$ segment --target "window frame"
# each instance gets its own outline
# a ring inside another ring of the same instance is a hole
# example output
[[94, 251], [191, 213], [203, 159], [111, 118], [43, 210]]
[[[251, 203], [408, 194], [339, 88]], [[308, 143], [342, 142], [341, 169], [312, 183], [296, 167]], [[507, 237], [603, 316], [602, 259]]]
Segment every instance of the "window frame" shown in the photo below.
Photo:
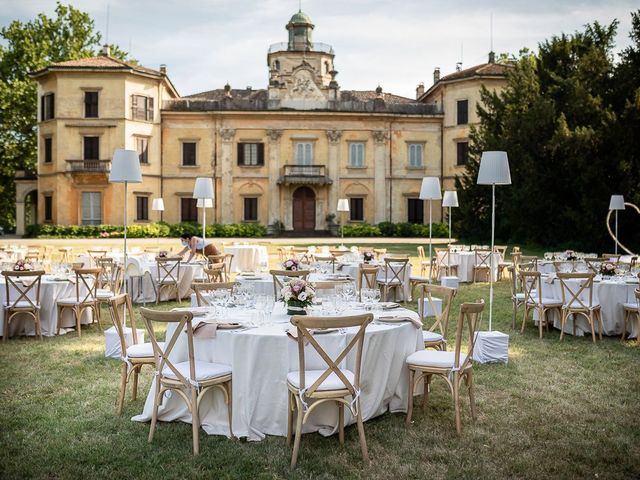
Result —
[[[140, 164], [145, 165], [149, 165], [149, 156], [148, 152], [149, 148], [149, 137], [145, 136], [140, 136], [135, 136], [136, 142], [136, 150], [138, 154], [139, 158]], [[140, 142], [144, 142], [144, 148], [142, 152], [140, 150]]]
[[[469, 125], [469, 99], [461, 99], [456, 101], [456, 125]], [[461, 119], [461, 105], [465, 104], [464, 113]]]
[[[198, 167], [198, 142], [194, 140], [181, 140], [181, 160], [180, 167]], [[194, 148], [193, 159], [194, 164], [185, 164], [185, 144], [193, 144]]]
[[[366, 168], [366, 142], [360, 141], [355, 141], [353, 142], [349, 142], [348, 145], [349, 150], [348, 153], [348, 168]], [[354, 149], [357, 149], [357, 147], [361, 147], [361, 164], [357, 165], [354, 162], [354, 154], [353, 156]]]
[[[198, 223], [198, 216], [197, 199], [189, 197], [180, 197], [180, 222], [191, 223]], [[184, 206], [185, 202], [189, 202], [193, 205], [188, 209], [191, 213], [195, 213], [195, 219], [186, 219], [183, 214], [185, 209]]]
[[149, 221], [149, 195], [136, 195], [136, 221], [140, 222], [144, 222]]
[[[102, 208], [103, 210], [102, 192], [98, 191], [81, 191], [80, 214], [80, 221], [81, 225], [98, 225], [102, 224], [103, 216]], [[90, 195], [92, 196], [87, 198], [95, 198], [96, 195], [99, 200], [99, 218], [85, 218], [84, 214], [85, 212], [85, 195]]]
[[53, 163], [53, 138], [50, 134], [49, 136], [43, 136], [43, 163], [48, 164]]
[[[424, 224], [424, 201], [419, 198], [415, 197], [407, 197], [407, 223], [416, 224]], [[413, 212], [415, 217], [412, 221], [412, 203], [418, 211], [421, 209], [421, 215], [422, 219], [420, 221], [419, 216], [417, 211]], [[421, 205], [420, 209], [417, 205]]]
[[[463, 167], [467, 165], [469, 160], [469, 141], [460, 141], [456, 143], [456, 167]], [[465, 161], [461, 163], [461, 147], [466, 147], [462, 154], [465, 158]]]
[[[85, 90], [84, 93], [84, 118], [99, 118], [99, 92], [95, 90]], [[88, 102], [88, 95], [95, 95], [95, 103], [91, 102]], [[95, 112], [89, 112], [89, 108], [95, 108]], [[92, 113], [91, 115], [88, 113]], [[95, 113], [95, 115], [92, 114]]]
[[[314, 165], [314, 141], [304, 141], [294, 141], [294, 164], [298, 166], [303, 166]], [[303, 145], [303, 157], [307, 157], [307, 149], [309, 153], [309, 158], [302, 158], [303, 163], [299, 162], [300, 159], [298, 154], [300, 149], [298, 148]]]
[[44, 93], [41, 97], [41, 121], [45, 121], [50, 120], [55, 118], [55, 95], [52, 91], [47, 93]]
[[[409, 168], [416, 169], [425, 169], [425, 142], [407, 142], [407, 164]], [[420, 155], [418, 164], [414, 164], [412, 160], [413, 159], [412, 150], [419, 148]]]
[[53, 195], [49, 193], [47, 194], [43, 194], [43, 199], [44, 209], [43, 207], [44, 212], [43, 223], [53, 223]]
[[[259, 220], [259, 196], [243, 196], [243, 222], [249, 223], [258, 222]], [[248, 201], [254, 204], [248, 208]], [[249, 209], [249, 213], [253, 213], [255, 215], [246, 215]], [[252, 216], [255, 218], [250, 218]]]
[[[365, 222], [364, 213], [364, 197], [349, 197], [349, 221], [354, 223], [359, 222]], [[354, 218], [358, 212], [360, 218]], [[359, 206], [357, 205], [358, 201], [360, 204]]]
[[[153, 122], [154, 118], [154, 98], [151, 96], [140, 94], [131, 94], [131, 120], [136, 121]], [[138, 103], [141, 99], [144, 101], [144, 107], [141, 109]], [[144, 115], [139, 115], [142, 111]]]
[[[246, 142], [237, 142], [237, 165], [241, 167], [259, 167], [264, 166], [264, 143], [260, 142], [254, 142], [246, 141]], [[250, 157], [255, 153], [255, 163], [252, 163], [252, 159], [250, 158], [247, 164], [247, 156], [248, 150], [255, 150], [255, 152], [249, 152]]]
[[[89, 160], [100, 160], [100, 135], [83, 135], [82, 150], [82, 159], [86, 161]], [[87, 138], [96, 139], [96, 158], [87, 158]]]

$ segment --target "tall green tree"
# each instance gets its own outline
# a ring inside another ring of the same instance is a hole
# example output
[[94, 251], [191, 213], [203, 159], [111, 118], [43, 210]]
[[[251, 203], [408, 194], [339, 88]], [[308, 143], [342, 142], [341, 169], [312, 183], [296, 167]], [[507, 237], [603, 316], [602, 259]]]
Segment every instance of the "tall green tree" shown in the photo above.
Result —
[[[614, 61], [613, 50], [618, 21], [607, 26], [596, 22], [571, 35], [561, 34], [540, 44], [537, 53], [521, 52], [508, 79], [507, 87], [500, 94], [483, 89], [478, 110], [480, 125], [471, 132], [471, 160], [464, 175], [458, 182], [461, 204], [457, 227], [461, 235], [473, 238], [487, 238], [490, 218], [490, 188], [475, 185], [481, 151], [504, 150], [509, 154], [512, 185], [497, 188], [497, 236], [504, 241], [533, 242], [548, 245], [564, 244], [578, 248], [602, 250], [611, 246], [604, 225], [610, 194], [620, 193], [630, 196], [638, 182], [637, 148], [635, 158], [620, 152], [629, 147], [623, 133], [629, 126], [621, 127], [621, 119], [626, 107], [629, 122], [637, 121], [637, 110], [628, 107], [634, 102], [632, 98], [625, 100], [619, 98], [632, 85], [637, 89], [638, 69], [630, 66], [622, 68], [633, 58], [636, 62], [637, 45], [628, 49], [617, 66]], [[627, 87], [621, 89], [617, 81], [623, 69], [628, 77]], [[634, 31], [639, 20], [636, 14], [634, 18]]]
[[[28, 77], [28, 73], [42, 68], [51, 63], [96, 55], [101, 43], [101, 34], [96, 31], [93, 19], [87, 14], [69, 5], [57, 3], [54, 17], [49, 17], [42, 13], [29, 22], [14, 21], [0, 30], [0, 35], [7, 45], [0, 45], [0, 224], [7, 230], [15, 227], [15, 185], [13, 181], [17, 168], [35, 172], [37, 163], [37, 87], [35, 82]], [[116, 47], [112, 49], [111, 55], [123, 59], [127, 54]]]

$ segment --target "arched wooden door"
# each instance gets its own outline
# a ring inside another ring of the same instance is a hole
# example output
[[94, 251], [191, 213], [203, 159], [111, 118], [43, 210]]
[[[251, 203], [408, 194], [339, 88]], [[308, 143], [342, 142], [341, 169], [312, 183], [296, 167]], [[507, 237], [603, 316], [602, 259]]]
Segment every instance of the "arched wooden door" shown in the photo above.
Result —
[[304, 232], [313, 231], [315, 230], [315, 193], [308, 187], [299, 187], [293, 194], [293, 227], [294, 231]]

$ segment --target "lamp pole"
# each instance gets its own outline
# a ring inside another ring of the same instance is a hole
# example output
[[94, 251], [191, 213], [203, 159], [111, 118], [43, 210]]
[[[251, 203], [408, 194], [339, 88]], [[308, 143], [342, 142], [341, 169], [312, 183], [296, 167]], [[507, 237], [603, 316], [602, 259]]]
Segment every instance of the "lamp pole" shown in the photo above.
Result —
[[429, 262], [430, 266], [429, 273], [429, 282], [432, 282], [432, 266], [433, 268], [432, 259], [432, 200], [438, 200], [442, 198], [439, 179], [438, 177], [423, 177], [419, 198], [423, 200], [429, 200]]

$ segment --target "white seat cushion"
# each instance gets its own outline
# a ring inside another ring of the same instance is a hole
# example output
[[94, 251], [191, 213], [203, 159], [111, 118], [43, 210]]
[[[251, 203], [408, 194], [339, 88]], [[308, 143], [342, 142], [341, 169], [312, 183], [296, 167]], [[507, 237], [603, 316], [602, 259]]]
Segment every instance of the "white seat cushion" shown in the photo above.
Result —
[[[340, 390], [345, 389], [344, 383], [333, 371], [321, 384], [317, 390], [327, 391], [328, 390]], [[305, 372], [305, 385], [307, 388], [314, 384], [317, 379], [326, 371], [324, 370], [309, 370]], [[296, 388], [300, 387], [299, 379], [300, 375], [299, 371], [289, 372], [287, 376], [287, 381]], [[355, 380], [354, 374], [350, 370], [341, 369], [341, 371], [349, 382], [353, 384]]]
[[[133, 358], [150, 357], [154, 356], [152, 343], [142, 343], [140, 344], [134, 344], [128, 347], [126, 352], [128, 357]], [[164, 347], [164, 342], [159, 342], [160, 348], [163, 349]]]
[[66, 298], [60, 299], [58, 299], [56, 303], [59, 305], [70, 306], [76, 305], [84, 303], [89, 303], [92, 301], [88, 297], [87, 302], [83, 302], [84, 297], [82, 294], [79, 301], [75, 299], [77, 298], [73, 297]]
[[[562, 305], [562, 301], [558, 299], [551, 298], [547, 298], [543, 297], [542, 300], [541, 304], [544, 306], [551, 305], [556, 305], [560, 306]], [[538, 304], [538, 300], [537, 296], [534, 296], [533, 301], [529, 301], [529, 304]]]
[[640, 307], [639, 306], [637, 303], [624, 303], [623, 305], [625, 309], [629, 309], [636, 310]]
[[423, 341], [426, 342], [438, 342], [443, 340], [443, 338], [441, 334], [434, 332], [426, 330], [423, 330]]
[[402, 283], [402, 281], [397, 279], [389, 279], [387, 280], [383, 279], [379, 279], [377, 280], [378, 284], [393, 285], [401, 285]]
[[[407, 364], [420, 366], [442, 368], [454, 368], [455, 352], [451, 351], [421, 350], [409, 355], [406, 360]], [[466, 357], [466, 353], [460, 352], [460, 366]]]
[[[217, 363], [204, 362], [200, 361], [195, 361], [195, 367], [196, 377], [195, 381], [199, 381], [199, 382], [212, 379], [226, 375], [231, 374], [232, 370], [230, 366]], [[190, 368], [188, 360], [183, 362], [175, 363], [174, 366], [186, 379], [190, 380]], [[163, 376], [170, 379], [178, 379], [174, 373], [169, 367], [165, 367], [162, 372]]]
[[[574, 301], [568, 304], [564, 306], [568, 308], [578, 309], [582, 309], [589, 308], [588, 301], [586, 300], [582, 302], [585, 305], [583, 305], [578, 301]], [[593, 310], [599, 308], [600, 308], [600, 304], [598, 302], [594, 302], [589, 309]]]
[[[20, 300], [20, 301], [13, 303], [5, 303], [4, 306], [6, 308], [12, 307], [13, 308], [32, 308], [32, 306], [30, 302], [26, 300]], [[37, 304], [34, 300], [33, 303], [36, 307], [37, 308], [39, 308], [39, 304]]]
[[101, 299], [109, 299], [113, 297], [114, 295], [112, 291], [107, 289], [97, 289], [96, 296], [96, 298]]
[[430, 282], [430, 278], [429, 277], [415, 276], [411, 275], [413, 276], [410, 276], [410, 281], [415, 282], [423, 282], [427, 283]]

